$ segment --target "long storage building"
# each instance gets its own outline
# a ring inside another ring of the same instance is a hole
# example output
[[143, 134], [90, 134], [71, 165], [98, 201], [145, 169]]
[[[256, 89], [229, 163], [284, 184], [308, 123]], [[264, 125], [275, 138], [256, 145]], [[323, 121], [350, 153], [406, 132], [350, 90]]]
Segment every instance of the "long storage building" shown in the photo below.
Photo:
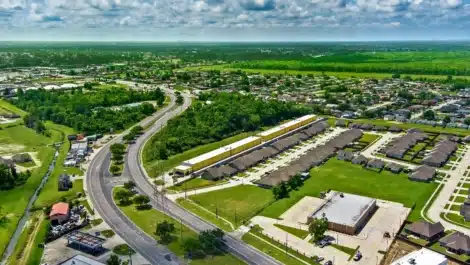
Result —
[[226, 146], [217, 149], [194, 158], [186, 161], [181, 164], [175, 168], [175, 172], [179, 174], [185, 175], [203, 168], [234, 155], [235, 155], [248, 149], [261, 144], [261, 138], [256, 136], [251, 136]]
[[306, 115], [304, 116], [296, 119], [285, 123], [270, 129], [262, 132], [257, 135], [262, 138], [263, 141], [268, 141], [287, 133], [293, 130], [308, 124], [316, 120], [316, 115]]

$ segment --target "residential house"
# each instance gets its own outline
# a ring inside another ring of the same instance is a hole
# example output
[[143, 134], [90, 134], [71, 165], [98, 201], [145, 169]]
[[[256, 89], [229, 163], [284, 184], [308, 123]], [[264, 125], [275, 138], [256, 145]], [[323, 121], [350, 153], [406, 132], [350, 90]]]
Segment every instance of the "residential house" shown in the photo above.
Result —
[[387, 170], [391, 171], [391, 172], [396, 174], [400, 173], [403, 169], [403, 166], [400, 165], [392, 162], [393, 163], [388, 163], [386, 167]]
[[337, 159], [340, 160], [347, 161], [351, 161], [354, 157], [354, 153], [351, 151], [339, 150], [337, 154]]
[[385, 164], [382, 160], [378, 159], [374, 159], [368, 162], [366, 167], [370, 169], [378, 169], [380, 171], [384, 168]]
[[55, 204], [54, 204], [51, 209], [49, 216], [49, 218], [52, 224], [62, 224], [68, 221], [70, 214], [69, 203], [60, 202]]
[[436, 174], [436, 169], [432, 167], [425, 165], [423, 165], [413, 170], [409, 175], [409, 179], [414, 181], [427, 182], [431, 181], [435, 176]]
[[465, 254], [470, 255], [470, 237], [460, 232], [455, 232], [439, 240], [440, 245], [443, 247], [447, 248], [448, 251], [461, 255], [461, 254]]
[[363, 165], [367, 163], [368, 161], [368, 159], [364, 156], [361, 154], [355, 157], [355, 158], [351, 160], [352, 164]]
[[460, 211], [460, 215], [463, 216], [464, 220], [468, 222], [469, 220], [470, 222], [470, 195], [469, 195], [461, 206]]
[[426, 221], [417, 221], [406, 227], [405, 228], [406, 232], [415, 236], [423, 239], [427, 241], [432, 242], [444, 235], [445, 229], [441, 223], [439, 222], [434, 224]]

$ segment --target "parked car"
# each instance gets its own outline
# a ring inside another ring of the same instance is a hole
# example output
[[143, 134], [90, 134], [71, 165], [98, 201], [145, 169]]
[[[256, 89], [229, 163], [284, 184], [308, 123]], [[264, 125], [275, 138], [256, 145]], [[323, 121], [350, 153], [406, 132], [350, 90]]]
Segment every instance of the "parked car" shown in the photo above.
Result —
[[328, 261], [323, 264], [325, 265], [333, 265], [333, 262], [330, 260], [328, 260]]
[[355, 261], [359, 261], [362, 257], [362, 254], [358, 251], [357, 251], [354, 256], [353, 260]]
[[316, 257], [315, 261], [318, 262], [322, 262], [324, 259], [324, 257], [319, 256], [317, 257]]

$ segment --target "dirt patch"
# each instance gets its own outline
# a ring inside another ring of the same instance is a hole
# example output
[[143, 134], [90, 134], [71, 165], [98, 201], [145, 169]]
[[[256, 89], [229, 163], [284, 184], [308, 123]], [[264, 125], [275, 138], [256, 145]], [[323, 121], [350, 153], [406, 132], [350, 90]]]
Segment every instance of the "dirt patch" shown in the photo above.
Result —
[[25, 149], [25, 146], [21, 145], [13, 144], [1, 144], [0, 147], [0, 154], [13, 154], [18, 153]]

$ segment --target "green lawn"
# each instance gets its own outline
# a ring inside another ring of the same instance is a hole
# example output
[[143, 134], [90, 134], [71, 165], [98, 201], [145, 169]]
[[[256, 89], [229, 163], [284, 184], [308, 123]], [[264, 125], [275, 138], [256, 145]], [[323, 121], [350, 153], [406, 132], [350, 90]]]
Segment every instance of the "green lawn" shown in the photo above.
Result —
[[[161, 222], [165, 220], [174, 224], [175, 226], [174, 239], [167, 247], [176, 255], [182, 258], [185, 254], [180, 245], [181, 235], [183, 238], [196, 237], [197, 233], [193, 231], [178, 221], [154, 209], [146, 210], [136, 210], [135, 206], [130, 205], [128, 206], [119, 206], [119, 207], [129, 219], [150, 236], [158, 240], [158, 239], [155, 233], [157, 223]], [[200, 265], [219, 264], [236, 265], [245, 263], [237, 258], [227, 253], [226, 255], [216, 256], [204, 259], [205, 260], [197, 259], [191, 261], [191, 264]], [[114, 189], [114, 193], [119, 189]]]
[[274, 224], [274, 226], [287, 232], [288, 233], [293, 235], [301, 239], [305, 239], [309, 234], [309, 232], [307, 231], [292, 227], [279, 224]]
[[221, 180], [213, 181], [207, 180], [200, 178], [193, 178], [185, 182], [168, 188], [168, 189], [180, 192], [182, 192], [186, 190], [200, 189], [201, 188], [213, 186], [223, 184], [229, 182], [226, 180]]
[[5, 110], [5, 111], [23, 116], [27, 114], [28, 113], [11, 104], [3, 99], [0, 99], [0, 108]]
[[438, 183], [424, 183], [409, 181], [406, 174], [401, 174], [397, 175], [387, 171], [378, 172], [363, 169], [361, 166], [355, 165], [348, 162], [331, 159], [325, 164], [311, 170], [311, 176], [298, 191], [291, 191], [289, 198], [283, 199], [275, 202], [263, 210], [260, 214], [261, 215], [273, 218], [277, 218], [283, 213], [305, 196], [311, 196], [318, 197], [322, 191], [330, 189], [355, 194], [386, 200], [402, 203], [407, 207], [415, 207], [408, 219], [412, 221], [420, 219], [420, 211], [424, 206], [426, 202], [437, 187]]
[[28, 260], [26, 264], [40, 264], [41, 259], [45, 248], [39, 247], [39, 245], [44, 243], [46, 238], [49, 227], [49, 222], [48, 218], [46, 218], [41, 222], [39, 230], [34, 239], [34, 242], [28, 258]]
[[[470, 130], [455, 128], [443, 128], [438, 126], [434, 127], [429, 125], [421, 124], [404, 123], [400, 123], [382, 120], [357, 119], [353, 120], [348, 120], [349, 122], [364, 123], [375, 125], [391, 126], [395, 126], [405, 130], [413, 128], [417, 128], [427, 132], [434, 133], [443, 133], [454, 134], [464, 136], [470, 135]], [[336, 118], [332, 117], [327, 117], [329, 118], [328, 123], [334, 125]]]
[[166, 160], [151, 161], [147, 161], [145, 157], [148, 152], [149, 145], [144, 145], [143, 156], [144, 166], [149, 176], [154, 177], [158, 176], [160, 172], [164, 172], [169, 170], [178, 165], [182, 162], [187, 160], [198, 156], [216, 149], [221, 147], [235, 142], [245, 138], [254, 134], [253, 132], [249, 133], [241, 133], [232, 137], [227, 138], [221, 141], [208, 144], [196, 147], [186, 151], [180, 154], [175, 155]]
[[126, 256], [130, 254], [131, 253], [135, 253], [135, 251], [126, 244], [122, 244], [113, 248], [113, 253], [118, 254], [116, 255]]
[[450, 220], [452, 222], [460, 226], [465, 227], [470, 229], [470, 222], [465, 221], [463, 217], [464, 216], [462, 216], [458, 214], [451, 213], [447, 213], [446, 215], [445, 213], [445, 218]]
[[373, 142], [382, 136], [380, 136], [380, 135], [364, 133], [360, 140], [358, 141], [361, 142], [367, 143], [369, 144]]
[[[301, 262], [299, 260], [294, 258], [291, 256], [286, 254], [286, 250], [290, 254], [310, 264], [315, 265], [319, 264], [309, 257], [297, 252], [297, 251], [285, 246], [284, 242], [280, 242], [276, 241], [265, 235], [261, 233], [262, 229], [258, 226], [254, 226], [250, 231], [250, 232], [245, 234], [241, 239], [250, 244], [252, 242], [256, 244], [261, 244], [261, 246], [266, 246], [270, 250], [277, 250], [272, 252], [278, 254], [277, 258], [278, 257], [283, 259], [279, 260], [286, 264], [297, 264], [297, 262]], [[246, 239], [246, 235], [249, 235], [247, 240], [250, 240], [250, 235], [254, 240], [247, 242]], [[283, 253], [283, 255], [279, 255], [276, 251]], [[252, 235], [259, 237], [259, 238], [253, 237]], [[280, 251], [278, 248], [282, 249], [284, 251]], [[265, 240], [265, 242], [258, 238]], [[270, 245], [276, 246], [276, 248]], [[266, 253], [264, 249], [262, 251]], [[269, 244], [265, 243], [269, 242]]]
[[[73, 188], [68, 191], [58, 191], [58, 180], [61, 174], [66, 173], [80, 174], [81, 173], [80, 169], [64, 167], [63, 164], [65, 160], [67, 153], [70, 148], [70, 141], [64, 141], [59, 150], [59, 155], [57, 159], [55, 167], [47, 182], [41, 191], [34, 205], [35, 209], [41, 208], [62, 200], [68, 200], [76, 197], [79, 193], [83, 193], [83, 180], [75, 180], [73, 183]], [[64, 137], [67, 135], [75, 133], [73, 129], [65, 126], [57, 125], [53, 125], [54, 130], [60, 131], [61, 135]]]
[[[251, 233], [247, 233], [242, 236], [242, 240], [246, 243], [250, 245], [272, 257], [277, 260], [286, 265], [304, 265], [306, 264], [289, 255], [284, 251], [282, 251], [253, 236]], [[281, 247], [282, 250], [285, 247]]]
[[336, 244], [333, 244], [330, 246], [341, 251], [351, 256], [355, 255], [356, 252], [358, 248], [354, 249], [349, 247]]
[[218, 212], [218, 214], [231, 222], [237, 227], [250, 219], [265, 207], [273, 201], [272, 191], [251, 185], [240, 185], [234, 187], [202, 194], [190, 196], [190, 199], [212, 212], [214, 213]]
[[[49, 165], [52, 161], [54, 153], [54, 149], [46, 146], [57, 140], [59, 134], [57, 132], [51, 133], [51, 138], [46, 137], [35, 133], [34, 131], [23, 126], [14, 126], [16, 127], [7, 128], [0, 130], [0, 147], [11, 146], [22, 146], [20, 152], [37, 152], [37, 156], [43, 165], [32, 170], [32, 174], [23, 186], [6, 191], [0, 191], [1, 204], [3, 211], [7, 213], [9, 217], [9, 221], [2, 227], [0, 227], [0, 256], [1, 256], [15, 230], [18, 223], [22, 216], [30, 198], [46, 173]], [[45, 123], [48, 129], [56, 128], [49, 123]], [[7, 153], [10, 149], [6, 149], [3, 153]]]
[[208, 212], [201, 208], [190, 200], [178, 199], [177, 201], [179, 205], [190, 211], [200, 217], [206, 220], [215, 225], [223, 230], [228, 232], [232, 232], [233, 230], [229, 223], [228, 223], [220, 218], [218, 218], [213, 214]]

